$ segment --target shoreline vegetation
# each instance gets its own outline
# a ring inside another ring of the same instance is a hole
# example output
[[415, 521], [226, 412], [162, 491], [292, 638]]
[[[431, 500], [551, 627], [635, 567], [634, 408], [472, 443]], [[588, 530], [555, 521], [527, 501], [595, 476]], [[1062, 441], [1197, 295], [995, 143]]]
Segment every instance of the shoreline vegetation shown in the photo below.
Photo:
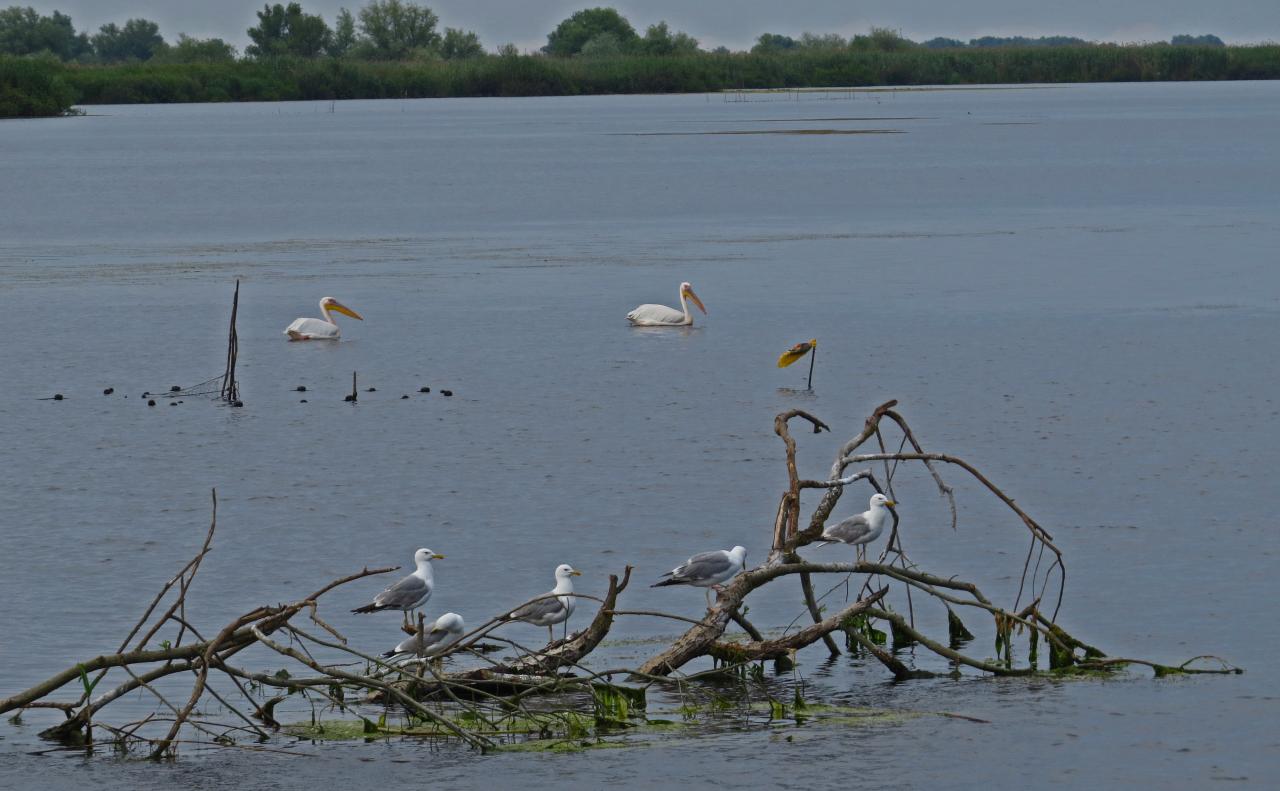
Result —
[[891, 86], [1280, 79], [1280, 44], [1227, 46], [1215, 36], [1175, 36], [1169, 43], [1101, 44], [1068, 37], [939, 39], [916, 43], [886, 28], [855, 36], [762, 34], [750, 51], [703, 50], [695, 39], [660, 22], [641, 35], [612, 8], [581, 10], [559, 24], [540, 51], [521, 53], [510, 43], [486, 52], [475, 33], [449, 28], [437, 33], [438, 17], [428, 8], [399, 0], [372, 0], [355, 15], [343, 8], [332, 29], [319, 15], [307, 14], [298, 3], [264, 5], [243, 56], [221, 39], [193, 39], [180, 33], [176, 45], [166, 43], [154, 23], [139, 19], [105, 25], [94, 36], [76, 32], [69, 17], [55, 12], [50, 18], [17, 6], [0, 10], [0, 117], [32, 117], [77, 114], [76, 105], [107, 104], [721, 92], [738, 90]]

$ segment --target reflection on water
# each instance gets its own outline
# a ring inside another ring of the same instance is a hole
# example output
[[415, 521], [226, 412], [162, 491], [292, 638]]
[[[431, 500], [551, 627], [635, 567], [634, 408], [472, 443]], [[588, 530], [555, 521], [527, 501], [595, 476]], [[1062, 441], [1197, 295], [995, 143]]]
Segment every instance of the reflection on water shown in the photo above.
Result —
[[[1215, 652], [1255, 672], [1232, 678], [1094, 681], [943, 678], [895, 684], [876, 662], [807, 649], [795, 674], [815, 700], [905, 712], [953, 712], [991, 723], [927, 716], [850, 731], [725, 727], [636, 750], [484, 758], [410, 742], [306, 747], [318, 761], [221, 751], [162, 767], [34, 756], [36, 723], [0, 730], [0, 785], [22, 785], [37, 770], [48, 786], [173, 787], [243, 787], [244, 777], [279, 786], [421, 782], [470, 787], [531, 780], [585, 787], [736, 780], [812, 786], [843, 770], [882, 787], [1009, 785], [1015, 782], [1203, 787], [1215, 779], [1275, 780], [1277, 715], [1265, 669], [1278, 629], [1263, 607], [1276, 596], [1274, 499], [1263, 471], [1277, 466], [1277, 369], [1268, 363], [1278, 322], [1276, 84], [1074, 86], [1052, 91], [899, 93], [901, 136], [618, 137], [616, 133], [748, 127], [759, 108], [686, 96], [341, 103], [331, 115], [304, 104], [101, 108], [95, 117], [0, 125], [0, 292], [9, 383], [0, 407], [8, 485], [0, 490], [0, 690], [11, 691], [117, 643], [152, 594], [192, 554], [208, 524], [208, 488], [219, 488], [219, 536], [194, 588], [190, 617], [207, 626], [366, 566], [400, 563], [423, 544], [443, 553], [430, 609], [478, 620], [540, 589], [560, 561], [582, 568], [589, 595], [631, 563], [643, 579], [707, 548], [741, 543], [763, 558], [786, 477], [772, 416], [800, 405], [832, 426], [832, 433], [796, 432], [802, 477], [820, 477], [875, 404], [894, 397], [927, 449], [958, 454], [978, 465], [1046, 525], [1067, 554], [1066, 625], [1111, 652], [1170, 662]], [[895, 479], [905, 545], [924, 570], [981, 579], [992, 597], [1012, 597], [1025, 551], [1022, 532], [977, 489], [952, 473], [962, 508], [958, 531], [924, 471], [902, 468]], [[245, 409], [219, 409], [192, 397], [179, 407], [149, 408], [139, 394], [220, 373], [232, 280], [242, 277], [239, 364]], [[693, 279], [715, 312], [682, 330], [628, 328], [624, 315], [634, 304], [669, 301], [672, 283]], [[361, 307], [337, 344], [287, 344], [280, 329], [327, 293]], [[599, 661], [634, 665], [679, 633], [669, 622], [624, 617]], [[341, 617], [380, 585], [340, 590], [323, 609], [358, 646], [384, 647], [394, 623]], [[632, 586], [626, 607], [700, 614], [702, 593]], [[751, 606], [753, 623], [779, 629], [801, 612], [796, 591], [776, 585]], [[812, 392], [801, 390], [804, 370], [776, 368], [777, 353], [810, 336], [824, 344]], [[993, 643], [993, 625], [969, 615], [973, 652]], [[919, 611], [921, 628], [945, 634], [946, 612]], [[355, 370], [362, 388], [358, 406], [342, 403]], [[949, 666], [917, 650], [919, 664], [945, 674]], [[536, 640], [536, 627], [510, 626], [513, 640]], [[802, 101], [774, 114], [815, 115]]]

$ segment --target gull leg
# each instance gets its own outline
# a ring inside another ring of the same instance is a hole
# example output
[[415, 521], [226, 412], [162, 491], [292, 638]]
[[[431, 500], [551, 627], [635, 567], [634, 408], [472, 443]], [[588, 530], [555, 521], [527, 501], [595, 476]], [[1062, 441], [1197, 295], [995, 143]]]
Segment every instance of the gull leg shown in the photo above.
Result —
[[548, 630], [549, 636], [548, 645], [550, 645], [554, 640], [553, 626], [548, 624]]

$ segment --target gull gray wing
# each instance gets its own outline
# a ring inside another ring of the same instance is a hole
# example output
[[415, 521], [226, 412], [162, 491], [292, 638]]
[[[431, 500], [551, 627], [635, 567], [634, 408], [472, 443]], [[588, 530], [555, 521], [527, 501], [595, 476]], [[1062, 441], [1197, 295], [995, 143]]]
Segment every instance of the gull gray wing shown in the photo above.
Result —
[[851, 544], [867, 538], [871, 531], [871, 525], [862, 513], [840, 521], [835, 525], [824, 529], [822, 538]]
[[431, 588], [426, 581], [415, 575], [410, 575], [397, 582], [377, 595], [374, 600], [374, 605], [380, 608], [395, 609], [410, 609], [430, 596]]
[[564, 612], [565, 608], [558, 595], [544, 594], [545, 598], [540, 598], [513, 611], [509, 617], [513, 620], [517, 620], [537, 624], [545, 619], [557, 617]]
[[673, 580], [693, 584], [715, 579], [729, 571], [732, 566], [728, 551], [717, 551], [700, 553], [692, 557], [685, 563], [672, 572], [671, 576]]

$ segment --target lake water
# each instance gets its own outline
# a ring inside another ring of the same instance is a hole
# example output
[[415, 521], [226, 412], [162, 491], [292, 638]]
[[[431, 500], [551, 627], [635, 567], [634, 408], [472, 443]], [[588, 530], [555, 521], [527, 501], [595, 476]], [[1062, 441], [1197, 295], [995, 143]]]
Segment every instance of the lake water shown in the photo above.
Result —
[[[830, 423], [833, 434], [797, 432], [802, 476], [824, 477], [836, 449], [880, 401], [895, 398], [927, 448], [973, 461], [1056, 536], [1070, 571], [1061, 623], [1112, 654], [1172, 663], [1212, 653], [1248, 669], [1244, 676], [1153, 679], [1141, 671], [1104, 681], [944, 679], [895, 684], [877, 663], [808, 648], [798, 665], [811, 697], [906, 712], [953, 712], [989, 722], [923, 716], [873, 728], [719, 727], [630, 749], [490, 757], [413, 742], [290, 747], [318, 758], [197, 750], [166, 766], [40, 750], [41, 713], [0, 727], [0, 787], [107, 788], [368, 786], [429, 781], [449, 787], [752, 784], [902, 788], [1274, 785], [1280, 778], [1275, 467], [1280, 464], [1280, 269], [1280, 83], [1212, 83], [836, 94], [729, 103], [718, 95], [90, 107], [85, 118], [0, 122], [0, 292], [6, 396], [0, 402], [0, 696], [116, 646], [153, 594], [199, 546], [217, 486], [220, 530], [193, 590], [188, 616], [209, 631], [251, 607], [295, 598], [364, 565], [405, 565], [419, 545], [443, 553], [429, 615], [455, 609], [473, 623], [548, 588], [558, 562], [584, 570], [579, 590], [597, 596], [627, 563], [637, 567], [625, 606], [700, 615], [702, 592], [647, 585], [692, 552], [741, 544], [762, 561], [785, 474], [773, 414], [799, 405]], [[920, 470], [902, 469], [895, 481], [907, 550], [926, 571], [976, 580], [995, 600], [1011, 602], [1026, 546], [1023, 530], [956, 470], [960, 530]], [[193, 397], [148, 409], [140, 395], [220, 374], [232, 284], [240, 277], [241, 410]], [[397, 615], [347, 616], [383, 585], [370, 579], [330, 594], [321, 613], [370, 652], [395, 643]], [[711, 310], [691, 331], [634, 331], [622, 317], [639, 302], [672, 303], [687, 278]], [[672, 621], [622, 619], [601, 662], [636, 665], [680, 631]], [[281, 329], [334, 295], [367, 319], [344, 320], [341, 344], [287, 344]], [[801, 612], [797, 587], [783, 581], [752, 597], [751, 619], [775, 629]], [[776, 369], [778, 353], [810, 336], [820, 339], [813, 394], [802, 391], [807, 365]], [[991, 625], [966, 612], [979, 657], [991, 652]], [[707, 134], [786, 130], [890, 130], [892, 134]], [[378, 391], [344, 404], [352, 370]], [[865, 490], [848, 492], [838, 515], [861, 509]], [[848, 551], [831, 547], [806, 556], [846, 560]], [[535, 642], [540, 630], [520, 625], [510, 635]], [[918, 652], [919, 666], [945, 671], [945, 664]]]

